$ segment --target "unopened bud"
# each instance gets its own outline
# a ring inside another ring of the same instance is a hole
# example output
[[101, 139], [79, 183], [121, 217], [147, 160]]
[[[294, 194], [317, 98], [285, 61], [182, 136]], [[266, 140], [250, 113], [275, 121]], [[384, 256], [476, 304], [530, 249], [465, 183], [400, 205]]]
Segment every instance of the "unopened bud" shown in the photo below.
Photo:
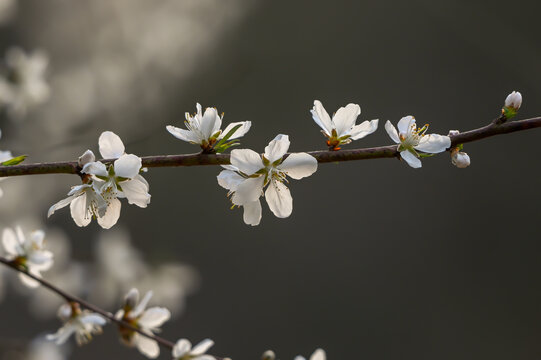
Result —
[[512, 93], [508, 95], [505, 101], [505, 105], [506, 107], [510, 107], [516, 110], [517, 110], [521, 107], [522, 101], [522, 96], [520, 92], [514, 91]]
[[272, 350], [268, 350], [264, 352], [262, 356], [262, 360], [275, 360], [276, 356], [275, 354]]
[[88, 163], [93, 162], [95, 161], [95, 157], [94, 153], [90, 150], [86, 150], [84, 154], [79, 157], [78, 161], [78, 165], [81, 167]]
[[454, 136], [459, 134], [460, 132], [457, 130], [449, 130], [448, 136]]
[[465, 168], [469, 166], [470, 164], [470, 158], [468, 154], [467, 153], [458, 151], [458, 148], [455, 148], [451, 153], [451, 158], [452, 164], [459, 168]]
[[124, 299], [125, 308], [132, 309], [136, 306], [139, 299], [139, 293], [137, 289], [136, 288], [132, 288], [127, 294]]

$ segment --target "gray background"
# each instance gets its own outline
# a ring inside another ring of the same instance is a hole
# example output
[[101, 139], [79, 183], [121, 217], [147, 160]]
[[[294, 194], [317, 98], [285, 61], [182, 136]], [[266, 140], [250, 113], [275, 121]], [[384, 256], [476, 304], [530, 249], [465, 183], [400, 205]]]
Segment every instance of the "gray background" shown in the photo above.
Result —
[[[200, 270], [201, 289], [188, 299], [186, 313], [164, 327], [163, 336], [173, 340], [184, 336], [196, 342], [207, 336], [217, 341], [212, 353], [239, 359], [258, 359], [263, 351], [272, 347], [283, 360], [324, 347], [330, 359], [539, 359], [541, 355], [541, 271], [539, 234], [540, 200], [539, 132], [535, 130], [492, 138], [465, 145], [473, 164], [463, 171], [452, 166], [447, 153], [424, 161], [419, 171], [393, 159], [321, 165], [315, 176], [290, 183], [295, 209], [289, 219], [276, 219], [264, 204], [262, 224], [254, 229], [243, 224], [241, 210], [230, 211], [225, 191], [216, 184], [217, 167], [152, 169], [146, 177], [151, 184], [152, 204], [145, 210], [124, 204], [120, 221], [131, 232], [134, 242], [150, 261], [180, 260]], [[181, 126], [185, 111], [194, 112], [196, 101], [225, 112], [224, 122], [251, 120], [254, 125], [242, 145], [260, 151], [278, 132], [290, 135], [292, 151], [324, 149], [324, 140], [309, 113], [314, 98], [322, 101], [330, 113], [351, 101], [362, 105], [360, 120], [380, 118], [380, 130], [346, 148], [386, 145], [392, 143], [382, 127], [387, 119], [395, 123], [404, 115], [415, 115], [419, 123], [430, 123], [432, 132], [446, 134], [449, 129], [466, 130], [481, 127], [497, 116], [508, 92], [520, 90], [525, 98], [519, 118], [541, 115], [541, 54], [538, 1], [338, 1], [238, 1], [192, 9], [190, 15], [204, 29], [230, 19], [209, 36], [215, 40], [188, 61], [182, 56], [200, 41], [197, 28], [176, 29], [168, 40], [187, 39], [166, 63], [175, 71], [187, 66], [187, 73], [167, 72], [154, 64], [141, 66], [126, 92], [118, 94], [120, 105], [108, 106], [109, 96], [96, 97], [93, 111], [84, 114], [85, 122], [53, 116], [53, 104], [61, 108], [71, 101], [56, 94], [41, 114], [37, 108], [24, 131], [4, 119], [1, 124], [7, 148], [33, 155], [32, 161], [72, 159], [94, 144], [102, 130], [113, 130], [124, 139], [130, 152], [141, 155], [194, 152], [198, 149], [174, 139], [163, 128], [168, 124]], [[20, 5], [16, 20], [0, 34], [0, 44], [43, 48], [51, 54], [51, 74], [87, 61], [99, 50], [101, 27], [116, 25], [127, 7], [149, 8], [167, 2], [114, 2], [118, 12], [112, 16], [108, 2], [27, 1]], [[58, 321], [40, 322], [28, 316], [20, 295], [12, 294], [0, 306], [0, 337], [23, 340], [58, 327]], [[103, 335], [73, 353], [72, 359], [119, 358], [144, 358], [135, 351], [118, 345], [113, 325]], [[97, 225], [78, 229], [64, 210], [46, 222], [69, 232], [77, 258], [89, 258]], [[43, 218], [49, 205], [61, 198], [76, 178], [60, 175], [51, 177], [60, 187], [52, 192], [44, 176], [23, 180], [51, 198], [37, 210]], [[139, 43], [127, 26], [122, 37], [112, 30], [121, 69]], [[42, 135], [56, 133], [61, 120], [71, 126], [62, 127], [62, 140]], [[107, 94], [107, 83], [97, 82], [95, 93]], [[135, 37], [154, 30], [144, 21]], [[77, 93], [77, 81], [70, 88]]]

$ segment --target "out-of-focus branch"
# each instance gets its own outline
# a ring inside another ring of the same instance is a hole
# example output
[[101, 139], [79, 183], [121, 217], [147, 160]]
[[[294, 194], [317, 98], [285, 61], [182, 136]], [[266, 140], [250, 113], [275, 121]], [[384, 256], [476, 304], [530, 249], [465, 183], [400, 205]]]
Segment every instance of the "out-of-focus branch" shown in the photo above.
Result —
[[[138, 328], [122, 320], [115, 318], [113, 314], [102, 309], [88, 302], [68, 293], [45, 280], [30, 273], [14, 263], [0, 256], [0, 262], [8, 267], [29, 277], [39, 282], [43, 286], [63, 298], [68, 302], [73, 302], [77, 303], [82, 307], [99, 314], [110, 321], [128, 329], [134, 331], [147, 338], [154, 340], [162, 346], [170, 350], [174, 347], [174, 343], [158, 336], [149, 334], [144, 332]], [[224, 358], [214, 356], [216, 360], [224, 360]]]
[[[502, 124], [492, 123], [484, 127], [464, 132], [450, 136], [453, 147], [459, 144], [477, 141], [488, 137], [541, 127], [541, 117], [507, 122]], [[210, 165], [222, 165], [229, 164], [230, 154], [199, 154], [169, 155], [163, 155], [142, 157], [142, 167], [164, 167]], [[399, 157], [396, 145], [378, 147], [335, 151], [312, 151], [308, 153], [316, 158], [321, 163]], [[46, 174], [80, 174], [81, 169], [76, 161], [71, 162], [58, 162], [18, 165], [12, 166], [0, 166], [0, 177]], [[105, 163], [112, 163], [114, 159], [100, 160]]]

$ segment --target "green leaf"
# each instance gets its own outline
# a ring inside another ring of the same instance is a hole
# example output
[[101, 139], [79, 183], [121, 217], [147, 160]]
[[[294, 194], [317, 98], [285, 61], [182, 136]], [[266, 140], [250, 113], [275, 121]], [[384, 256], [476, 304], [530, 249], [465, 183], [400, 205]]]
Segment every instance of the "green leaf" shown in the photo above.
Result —
[[[224, 143], [243, 125], [241, 124], [234, 126], [218, 143], [214, 146], [214, 149], [221, 148]], [[216, 152], [218, 152], [217, 149]]]
[[0, 164], [2, 166], [12, 166], [17, 165], [21, 163], [26, 159], [27, 155], [21, 155], [3, 162], [1, 163]]

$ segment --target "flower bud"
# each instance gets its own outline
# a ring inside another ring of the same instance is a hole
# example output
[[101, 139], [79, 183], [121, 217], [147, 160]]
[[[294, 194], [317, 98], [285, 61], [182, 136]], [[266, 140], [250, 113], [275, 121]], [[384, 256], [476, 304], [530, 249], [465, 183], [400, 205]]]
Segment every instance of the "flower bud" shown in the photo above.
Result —
[[467, 153], [458, 151], [458, 148], [455, 148], [451, 153], [451, 158], [452, 164], [459, 168], [465, 168], [469, 166], [470, 164], [470, 158], [468, 154]]
[[276, 356], [275, 354], [272, 350], [268, 350], [264, 352], [262, 356], [262, 360], [275, 360]]
[[452, 136], [457, 135], [460, 133], [458, 130], [449, 130], [448, 136]]
[[139, 299], [139, 293], [137, 289], [136, 288], [132, 288], [127, 294], [124, 299], [125, 308], [132, 309], [135, 307]]
[[78, 161], [78, 165], [81, 167], [88, 163], [93, 162], [95, 161], [95, 157], [94, 153], [90, 150], [86, 150], [84, 154], [79, 157]]
[[520, 108], [522, 101], [522, 96], [520, 92], [514, 91], [512, 93], [508, 95], [505, 101], [505, 107], [511, 108], [515, 110], [516, 111]]
[[64, 322], [68, 321], [70, 318], [72, 314], [72, 306], [68, 303], [66, 303], [61, 305], [57, 312], [57, 316]]

